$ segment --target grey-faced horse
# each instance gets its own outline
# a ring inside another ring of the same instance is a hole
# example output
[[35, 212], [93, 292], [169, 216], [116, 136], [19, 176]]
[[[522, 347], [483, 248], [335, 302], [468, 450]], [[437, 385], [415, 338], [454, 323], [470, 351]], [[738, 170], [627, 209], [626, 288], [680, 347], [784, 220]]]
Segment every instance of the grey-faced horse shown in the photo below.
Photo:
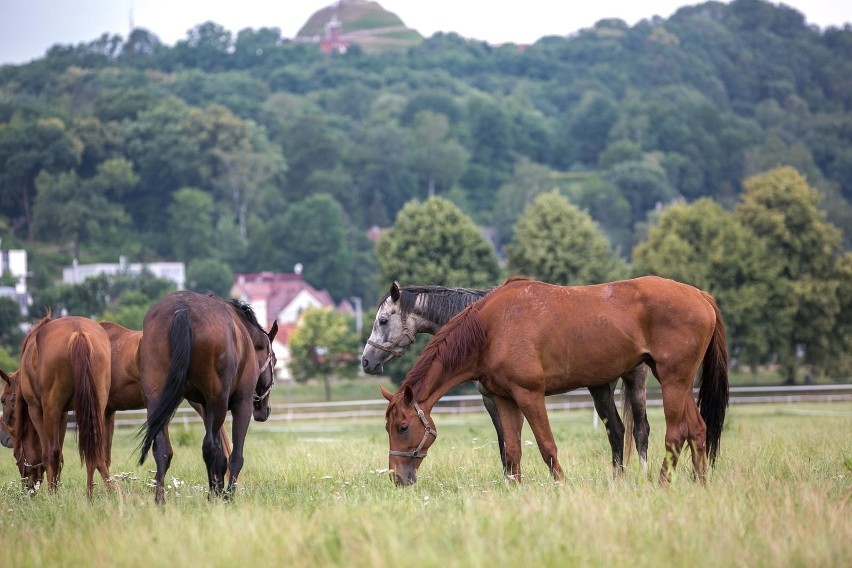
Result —
[[[362, 367], [367, 374], [380, 374], [388, 361], [405, 353], [415, 341], [417, 333], [434, 334], [455, 315], [487, 294], [489, 290], [483, 290], [434, 286], [400, 286], [395, 281], [379, 303], [371, 334], [362, 354]], [[650, 427], [646, 415], [646, 381], [649, 370], [646, 364], [641, 364], [622, 375], [625, 394], [622, 396], [624, 423], [617, 411], [614, 394], [617, 381], [589, 387], [597, 413], [605, 425], [612, 452], [612, 463], [615, 476], [622, 474], [625, 459], [629, 462], [634, 438], [644, 473], [647, 471], [647, 450]], [[504, 434], [492, 394], [478, 381], [474, 381], [496, 430], [502, 465], [506, 467]]]

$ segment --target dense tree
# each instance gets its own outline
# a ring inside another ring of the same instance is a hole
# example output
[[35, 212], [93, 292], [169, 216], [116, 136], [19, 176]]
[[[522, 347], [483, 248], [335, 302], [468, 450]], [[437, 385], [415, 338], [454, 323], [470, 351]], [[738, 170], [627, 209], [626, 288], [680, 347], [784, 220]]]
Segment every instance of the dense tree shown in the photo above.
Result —
[[458, 180], [466, 167], [468, 159], [468, 153], [458, 141], [449, 137], [449, 122], [445, 115], [433, 113], [428, 111], [422, 111], [416, 115], [411, 148], [411, 160], [412, 168], [418, 175], [426, 186], [426, 197], [434, 197], [437, 187], [447, 190]]
[[[19, 350], [20, 344], [24, 337], [19, 325], [22, 321], [21, 306], [14, 298], [5, 297], [0, 297], [0, 348], [4, 349], [11, 355], [17, 354]], [[12, 367], [0, 367], [5, 370], [10, 371], [18, 366]]]
[[750, 177], [744, 182], [745, 192], [736, 212], [738, 220], [764, 241], [768, 252], [781, 266], [779, 280], [785, 285], [780, 288], [784, 295], [783, 301], [790, 309], [789, 321], [777, 329], [781, 337], [776, 345], [785, 380], [790, 383], [795, 381], [799, 351], [804, 351], [804, 363], [820, 365], [831, 350], [827, 347], [833, 340], [832, 333], [840, 308], [838, 266], [841, 239], [840, 232], [825, 220], [825, 214], [817, 208], [819, 195], [794, 168], [783, 167]]
[[310, 308], [303, 312], [301, 319], [289, 342], [291, 357], [290, 368], [295, 380], [302, 382], [314, 378], [323, 378], [326, 392], [326, 400], [331, 400], [330, 379], [334, 377], [355, 377], [359, 369], [360, 338], [356, 336], [349, 317], [329, 309], [319, 308]]
[[515, 224], [527, 205], [538, 195], [555, 188], [556, 182], [553, 174], [549, 168], [522, 158], [516, 164], [511, 178], [501, 186], [497, 193], [494, 209], [494, 225], [496, 230], [498, 246], [505, 244], [511, 239]]
[[[97, 174], [90, 179], [80, 179], [74, 170], [54, 176], [43, 171], [36, 180], [37, 195], [34, 206], [33, 220], [35, 231], [43, 238], [73, 243], [73, 257], [79, 259], [81, 245], [102, 239], [118, 230], [129, 226], [129, 218], [121, 204], [121, 199], [137, 185], [138, 179], [132, 170], [132, 165], [122, 158], [104, 162], [99, 166]], [[56, 203], [62, 203], [63, 207], [56, 207]]]
[[80, 142], [70, 136], [65, 124], [57, 118], [40, 118], [34, 121], [14, 120], [7, 124], [0, 124], [0, 198], [0, 211], [13, 221], [13, 227], [24, 227], [30, 240], [34, 237], [32, 222], [36, 178], [42, 170], [55, 175], [77, 165], [82, 149]]
[[233, 271], [225, 264], [217, 259], [201, 257], [188, 263], [186, 270], [187, 289], [202, 293], [213, 292], [222, 297], [229, 297], [234, 280]]
[[376, 245], [376, 253], [381, 283], [397, 281], [403, 284], [423, 284], [465, 287], [486, 287], [494, 285], [500, 277], [496, 254], [492, 245], [476, 226], [473, 221], [448, 200], [440, 197], [434, 197], [422, 202], [412, 201], [404, 206], [391, 229], [380, 237]]
[[613, 251], [608, 240], [591, 218], [572, 204], [556, 190], [537, 196], [526, 208], [517, 223], [512, 241], [505, 247], [509, 271], [558, 285], [581, 285], [605, 282], [621, 278], [627, 273], [623, 262]]
[[347, 297], [351, 282], [350, 268], [354, 252], [348, 239], [346, 220], [341, 205], [328, 194], [315, 194], [293, 205], [281, 217], [272, 219], [260, 236], [256, 248], [252, 252], [259, 269], [277, 271], [290, 272], [297, 263], [303, 266], [305, 280], [320, 289], [326, 289], [337, 300]]
[[207, 258], [211, 256], [213, 241], [215, 204], [212, 197], [207, 193], [196, 188], [182, 188], [174, 193], [172, 203], [168, 209], [168, 230], [170, 234], [174, 258], [179, 261], [188, 262], [195, 258]]

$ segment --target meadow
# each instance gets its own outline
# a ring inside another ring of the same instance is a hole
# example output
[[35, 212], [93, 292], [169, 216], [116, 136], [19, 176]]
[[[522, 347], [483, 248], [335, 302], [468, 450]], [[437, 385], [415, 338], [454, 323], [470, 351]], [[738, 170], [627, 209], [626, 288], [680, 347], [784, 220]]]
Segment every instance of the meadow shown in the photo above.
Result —
[[[232, 502], [208, 501], [198, 426], [172, 425], [175, 450], [164, 508], [155, 506], [149, 485], [154, 461], [138, 466], [133, 429], [117, 431], [112, 468], [118, 489], [111, 494], [99, 483], [92, 502], [86, 501], [84, 473], [77, 456], [73, 432], [66, 438], [64, 481], [57, 494], [23, 495], [11, 451], [0, 452], [0, 566], [230, 566], [234, 565], [484, 567], [529, 565], [534, 566], [849, 566], [852, 555], [852, 402], [779, 405], [743, 405], [731, 407], [717, 463], [706, 487], [693, 481], [687, 454], [679, 465], [674, 483], [666, 490], [642, 476], [635, 460], [622, 480], [613, 480], [603, 425], [594, 426], [590, 410], [554, 411], [551, 418], [567, 479], [560, 484], [552, 482], [526, 427], [524, 431], [524, 484], [503, 481], [493, 430], [486, 415], [435, 415], [439, 437], [420, 469], [416, 486], [398, 490], [387, 477], [387, 439], [382, 418], [336, 421], [252, 424], [246, 446], [246, 460], [236, 497]], [[649, 454], [650, 477], [655, 480], [663, 455], [663, 421], [660, 409], [649, 409], [652, 430]]]

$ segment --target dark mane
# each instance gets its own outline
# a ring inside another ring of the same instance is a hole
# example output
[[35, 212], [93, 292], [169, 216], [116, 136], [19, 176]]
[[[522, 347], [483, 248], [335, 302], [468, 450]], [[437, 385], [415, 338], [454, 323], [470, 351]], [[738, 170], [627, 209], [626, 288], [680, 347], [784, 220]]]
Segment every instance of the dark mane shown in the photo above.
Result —
[[480, 305], [475, 303], [469, 305], [437, 332], [435, 336], [426, 346], [413, 367], [407, 374], [401, 387], [410, 386], [416, 399], [422, 388], [424, 380], [433, 363], [437, 361], [444, 367], [445, 372], [451, 372], [459, 367], [463, 363], [478, 353], [486, 339], [485, 329], [478, 315]]
[[[485, 296], [491, 290], [485, 290], [422, 285], [424, 286], [408, 286], [400, 288], [400, 305], [403, 319], [413, 311], [419, 296], [425, 296], [426, 300], [422, 304], [422, 316], [432, 321], [443, 325], [464, 308]], [[383, 304], [390, 295], [389, 291], [380, 299], [379, 306]]]
[[517, 281], [525, 281], [534, 280], [531, 278], [526, 276], [520, 275], [513, 275], [506, 278], [506, 279], [501, 286], [504, 285]]
[[253, 310], [250, 305], [238, 299], [234, 298], [227, 301], [233, 307], [245, 322], [258, 329], [263, 330], [263, 328], [259, 323]]

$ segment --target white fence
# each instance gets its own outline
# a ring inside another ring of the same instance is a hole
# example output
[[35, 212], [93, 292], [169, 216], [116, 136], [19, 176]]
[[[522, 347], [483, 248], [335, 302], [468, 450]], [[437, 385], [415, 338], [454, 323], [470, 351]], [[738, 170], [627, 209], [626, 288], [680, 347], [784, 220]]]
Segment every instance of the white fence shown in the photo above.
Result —
[[[268, 423], [282, 422], [287, 423], [303, 420], [342, 420], [366, 417], [384, 417], [387, 401], [378, 397], [370, 400], [273, 404]], [[852, 400], [852, 384], [831, 385], [777, 386], [730, 387], [730, 404], [743, 404], [813, 402], [831, 402]], [[456, 414], [472, 412], [484, 412], [481, 395], [444, 396], [431, 413]], [[586, 388], [547, 397], [547, 410], [554, 411], [593, 408], [592, 398]], [[116, 417], [116, 425], [122, 427], [137, 427], [145, 422], [145, 410], [119, 412]], [[191, 407], [185, 404], [178, 409], [175, 419], [184, 422], [200, 422], [200, 418]], [[660, 388], [649, 388], [647, 392], [647, 406], [662, 406]]]

